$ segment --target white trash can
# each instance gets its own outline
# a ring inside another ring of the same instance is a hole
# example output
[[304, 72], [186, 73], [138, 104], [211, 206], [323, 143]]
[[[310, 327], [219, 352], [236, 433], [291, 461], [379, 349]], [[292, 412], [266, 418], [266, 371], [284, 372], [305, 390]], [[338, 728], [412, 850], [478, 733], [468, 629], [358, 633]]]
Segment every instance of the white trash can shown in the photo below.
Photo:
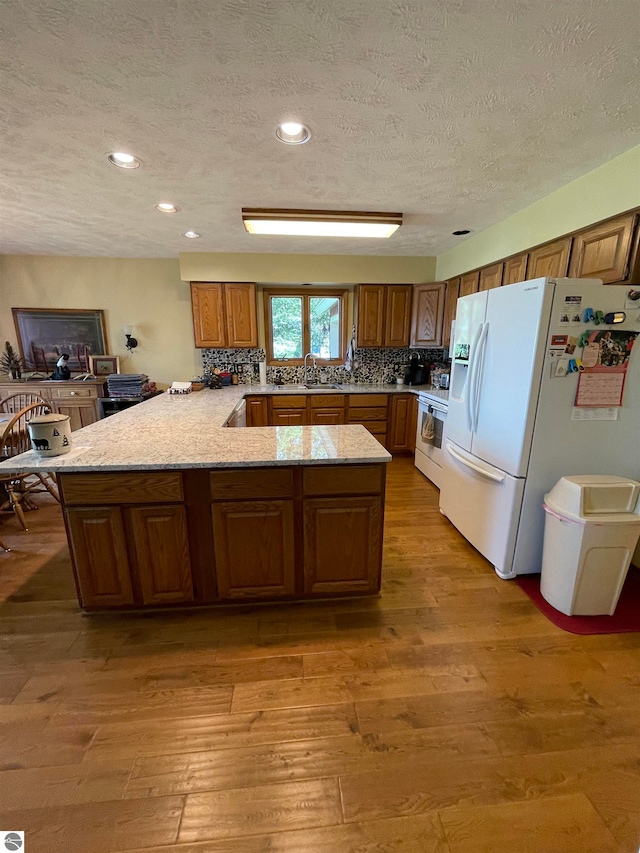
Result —
[[541, 595], [555, 608], [566, 615], [613, 615], [640, 533], [640, 483], [621, 477], [597, 475], [564, 476], [545, 497], [544, 509], [546, 513], [541, 580]]

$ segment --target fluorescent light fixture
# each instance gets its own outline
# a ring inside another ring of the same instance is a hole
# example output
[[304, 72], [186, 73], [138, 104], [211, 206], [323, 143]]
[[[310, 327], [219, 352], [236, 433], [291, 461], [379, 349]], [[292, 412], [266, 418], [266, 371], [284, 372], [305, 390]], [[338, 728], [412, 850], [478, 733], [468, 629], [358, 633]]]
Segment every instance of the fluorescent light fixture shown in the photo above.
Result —
[[242, 208], [242, 218], [245, 229], [252, 234], [366, 238], [389, 238], [402, 223], [402, 213], [396, 213], [306, 210], [288, 209], [254, 209]]

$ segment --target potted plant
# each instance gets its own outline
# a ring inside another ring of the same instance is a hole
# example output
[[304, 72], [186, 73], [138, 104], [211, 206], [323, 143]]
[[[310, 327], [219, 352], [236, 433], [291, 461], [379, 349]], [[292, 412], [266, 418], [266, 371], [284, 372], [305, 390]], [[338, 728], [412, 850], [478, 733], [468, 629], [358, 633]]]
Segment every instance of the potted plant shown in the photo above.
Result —
[[22, 374], [22, 370], [24, 366], [22, 359], [14, 350], [9, 341], [6, 341], [4, 350], [0, 356], [0, 369], [14, 380], [20, 379]]

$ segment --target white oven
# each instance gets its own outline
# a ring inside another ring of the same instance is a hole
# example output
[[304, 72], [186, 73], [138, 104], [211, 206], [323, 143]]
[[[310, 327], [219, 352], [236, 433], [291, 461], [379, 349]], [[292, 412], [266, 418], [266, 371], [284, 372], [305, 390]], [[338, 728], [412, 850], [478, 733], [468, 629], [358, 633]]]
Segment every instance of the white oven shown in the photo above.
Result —
[[[440, 489], [442, 479], [443, 469], [446, 464], [446, 459], [444, 441], [445, 428], [448, 408], [447, 400], [420, 394], [418, 404], [418, 414], [415, 455], [415, 466]], [[422, 436], [428, 416], [433, 416], [434, 426], [434, 436], [430, 441]]]

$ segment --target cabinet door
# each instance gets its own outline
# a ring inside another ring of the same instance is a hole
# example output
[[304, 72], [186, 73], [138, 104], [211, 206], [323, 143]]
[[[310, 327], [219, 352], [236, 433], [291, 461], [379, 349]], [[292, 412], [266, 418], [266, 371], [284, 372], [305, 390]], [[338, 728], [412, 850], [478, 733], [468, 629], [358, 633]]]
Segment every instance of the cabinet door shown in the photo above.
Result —
[[526, 280], [527, 267], [529, 257], [529, 253], [523, 253], [508, 259], [504, 262], [503, 285], [507, 285], [521, 282]]
[[455, 318], [456, 314], [457, 300], [459, 296], [460, 278], [456, 278], [446, 282], [444, 308], [442, 336], [442, 346], [449, 347], [451, 343], [451, 325]]
[[232, 347], [258, 347], [257, 333], [256, 285], [252, 283], [233, 283], [224, 285], [227, 332], [227, 346]]
[[125, 510], [127, 522], [131, 530], [131, 541], [143, 604], [162, 604], [194, 601], [185, 507], [182, 505], [135, 506]]
[[433, 283], [413, 286], [413, 309], [412, 328], [410, 346], [415, 347], [438, 347], [442, 345], [442, 330], [445, 295], [445, 283]]
[[296, 409], [272, 409], [271, 425], [281, 426], [306, 425], [307, 421], [306, 414], [306, 410]]
[[356, 338], [358, 347], [382, 347], [384, 343], [384, 336], [385, 324], [384, 320], [385, 300], [385, 285], [359, 285], [357, 292], [357, 333]]
[[247, 501], [214, 503], [212, 507], [216, 571], [219, 597], [223, 599], [266, 598], [295, 594], [295, 561], [294, 512], [292, 500], [272, 500], [268, 501]]
[[636, 215], [634, 213], [608, 221], [587, 229], [574, 236], [569, 276], [577, 278], [599, 278], [605, 283], [621, 282], [627, 278]]
[[462, 297], [469, 295], [478, 291], [479, 285], [479, 271], [475, 271], [466, 274], [460, 277], [460, 291], [459, 296]]
[[132, 604], [134, 600], [121, 509], [117, 507], [70, 508], [65, 510], [69, 539], [81, 604], [85, 607], [107, 607]]
[[380, 583], [381, 555], [382, 502], [380, 497], [311, 498], [304, 501], [304, 552], [305, 592], [312, 594], [325, 594], [333, 592], [372, 592], [379, 589]]
[[529, 258], [527, 280], [543, 277], [549, 277], [554, 278], [567, 276], [572, 240], [571, 236], [539, 247], [530, 251]]
[[310, 421], [312, 425], [339, 425], [345, 423], [345, 413], [344, 408], [322, 408], [318, 409], [312, 409]]
[[225, 327], [223, 299], [223, 285], [219, 283], [197, 283], [191, 282], [191, 295], [194, 330], [195, 346], [202, 348], [218, 348], [227, 346]]
[[385, 322], [384, 343], [385, 347], [407, 347], [409, 342], [411, 318], [412, 296], [412, 285], [392, 285], [387, 287], [385, 311]]
[[70, 420], [70, 427], [72, 431], [76, 430], [93, 423], [98, 420], [95, 401], [91, 400], [86, 403], [79, 402], [69, 403], [64, 399], [54, 400], [53, 404], [57, 413], [69, 416]]
[[246, 403], [246, 417], [247, 427], [255, 427], [268, 426], [267, 397], [259, 396], [261, 397], [248, 397]]
[[479, 279], [479, 290], [484, 291], [500, 287], [502, 283], [503, 271], [503, 263], [500, 262], [484, 268], [480, 270]]
[[387, 447], [390, 452], [405, 451], [412, 451], [415, 447], [416, 417], [416, 405], [417, 401], [415, 395], [391, 395], [391, 423], [387, 439]]

